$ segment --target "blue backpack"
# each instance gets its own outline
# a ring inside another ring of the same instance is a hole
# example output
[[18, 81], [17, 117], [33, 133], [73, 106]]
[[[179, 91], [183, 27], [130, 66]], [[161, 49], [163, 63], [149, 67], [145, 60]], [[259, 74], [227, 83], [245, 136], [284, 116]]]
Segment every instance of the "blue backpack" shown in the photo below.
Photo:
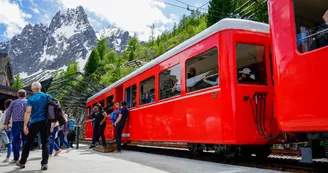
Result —
[[115, 111], [110, 114], [110, 120], [113, 122], [111, 123], [115, 123], [117, 119], [117, 115], [119, 111], [119, 110]]

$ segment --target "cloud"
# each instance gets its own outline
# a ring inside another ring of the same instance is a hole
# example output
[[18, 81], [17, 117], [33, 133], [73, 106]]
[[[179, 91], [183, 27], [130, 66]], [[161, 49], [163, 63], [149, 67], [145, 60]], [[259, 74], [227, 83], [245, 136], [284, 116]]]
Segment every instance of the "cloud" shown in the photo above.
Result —
[[39, 10], [36, 8], [32, 8], [32, 9], [35, 13], [40, 14]]
[[13, 2], [11, 2], [8, 0], [0, 0], [0, 24], [4, 24], [2, 25], [6, 26], [6, 30], [4, 33], [4, 37], [10, 38], [12, 37], [21, 31], [21, 30], [27, 23], [27, 21], [25, 20], [32, 18], [32, 15], [26, 13], [22, 11], [19, 7], [19, 5]]
[[95, 13], [99, 18], [108, 20], [110, 22], [126, 30], [137, 33], [140, 36], [139, 39], [144, 40], [148, 40], [150, 33], [150, 27], [153, 23], [163, 25], [171, 24], [175, 21], [170, 18], [171, 17], [166, 17], [161, 10], [161, 8], [165, 8], [165, 4], [157, 3], [151, 0], [95, 0], [56, 0], [59, 2], [66, 8], [74, 8], [80, 5], [84, 7], [88, 11]]

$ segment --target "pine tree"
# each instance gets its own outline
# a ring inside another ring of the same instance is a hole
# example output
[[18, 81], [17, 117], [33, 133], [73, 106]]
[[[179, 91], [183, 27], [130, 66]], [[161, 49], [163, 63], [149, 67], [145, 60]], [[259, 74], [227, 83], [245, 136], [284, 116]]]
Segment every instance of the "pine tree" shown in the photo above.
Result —
[[234, 11], [234, 4], [233, 0], [211, 0], [209, 4], [207, 20], [207, 26], [209, 27], [222, 19], [229, 17], [233, 17], [231, 15]]
[[90, 75], [96, 71], [100, 64], [100, 56], [98, 51], [96, 47], [92, 52], [85, 66], [84, 70], [86, 75]]
[[135, 52], [140, 46], [140, 44], [137, 37], [135, 36], [129, 40], [127, 47], [128, 57], [127, 56], [129, 62], [130, 61], [131, 61], [135, 59], [136, 58], [135, 53]]
[[74, 61], [70, 61], [70, 64], [69, 62], [66, 72], [65, 76], [66, 75], [71, 75], [77, 73], [79, 70], [78, 63]]
[[22, 82], [20, 78], [20, 74], [17, 74], [15, 77], [14, 83], [12, 84], [12, 88], [19, 89], [23, 88], [23, 86]]
[[108, 45], [108, 41], [107, 38], [102, 38], [99, 40], [97, 40], [97, 48], [99, 53], [100, 59], [101, 60], [103, 60], [106, 55], [109, 51]]

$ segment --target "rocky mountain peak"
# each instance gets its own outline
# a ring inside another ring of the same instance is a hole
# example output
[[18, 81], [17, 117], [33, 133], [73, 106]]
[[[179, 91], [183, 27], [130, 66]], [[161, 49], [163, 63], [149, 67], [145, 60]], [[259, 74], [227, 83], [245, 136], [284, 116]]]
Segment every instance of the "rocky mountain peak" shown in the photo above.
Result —
[[21, 33], [13, 37], [9, 44], [2, 44], [2, 49], [0, 44], [0, 50], [7, 51], [13, 62], [13, 69], [15, 74], [19, 73], [23, 73], [28, 76], [36, 72], [46, 70], [56, 70], [65, 67], [71, 60], [78, 61], [81, 69], [83, 68], [91, 51], [96, 45], [96, 35], [88, 20], [87, 15], [82, 7], [80, 6], [74, 9], [68, 9], [64, 12], [58, 11], [48, 26], [41, 24], [37, 24], [33, 25], [29, 24], [24, 27]]

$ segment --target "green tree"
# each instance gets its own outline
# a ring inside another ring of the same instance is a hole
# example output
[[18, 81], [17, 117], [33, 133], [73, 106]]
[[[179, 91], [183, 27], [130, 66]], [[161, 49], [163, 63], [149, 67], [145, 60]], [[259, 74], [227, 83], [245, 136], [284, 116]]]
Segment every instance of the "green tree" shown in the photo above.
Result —
[[117, 57], [118, 56], [116, 51], [111, 49], [111, 51], [110, 49], [108, 53], [107, 53], [102, 61], [102, 65], [105, 66], [107, 64], [112, 64], [116, 61], [115, 60]]
[[23, 88], [23, 86], [22, 82], [20, 78], [20, 74], [17, 74], [15, 77], [14, 83], [12, 84], [12, 88], [19, 89]]
[[232, 13], [234, 12], [234, 1], [232, 0], [211, 0], [209, 3], [208, 13], [207, 20], [207, 25], [208, 27], [214, 24], [224, 18], [231, 17], [232, 17]]
[[103, 60], [109, 51], [108, 45], [108, 41], [107, 38], [102, 38], [98, 40], [97, 41], [97, 47], [100, 58], [100, 60]]
[[127, 46], [127, 50], [126, 50], [128, 54], [127, 56], [129, 57], [127, 57], [128, 59], [126, 60], [130, 61], [134, 60], [136, 57], [135, 52], [140, 46], [140, 44], [137, 37], [135, 35], [134, 37], [130, 39]]
[[85, 66], [84, 71], [86, 75], [90, 75], [96, 71], [100, 64], [100, 56], [97, 48], [94, 48], [92, 52]]

